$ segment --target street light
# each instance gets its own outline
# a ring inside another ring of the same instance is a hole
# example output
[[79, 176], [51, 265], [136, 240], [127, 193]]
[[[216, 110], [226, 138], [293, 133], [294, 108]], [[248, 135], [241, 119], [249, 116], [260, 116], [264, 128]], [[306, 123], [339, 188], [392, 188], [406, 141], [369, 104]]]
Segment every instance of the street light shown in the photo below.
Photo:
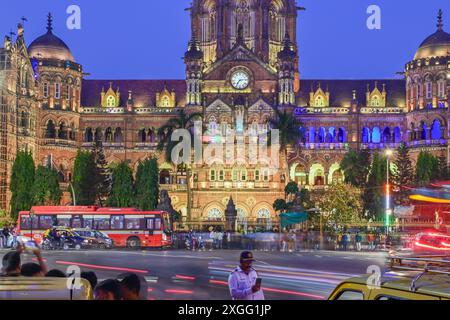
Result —
[[35, 215], [35, 213], [32, 208], [30, 211], [30, 225], [31, 237], [31, 241], [33, 241], [33, 219]]
[[387, 161], [387, 173], [386, 194], [386, 220], [385, 224], [386, 228], [386, 242], [389, 235], [390, 221], [390, 217], [392, 214], [391, 206], [390, 177], [390, 159], [393, 155], [393, 150], [389, 149], [387, 149], [385, 153]]

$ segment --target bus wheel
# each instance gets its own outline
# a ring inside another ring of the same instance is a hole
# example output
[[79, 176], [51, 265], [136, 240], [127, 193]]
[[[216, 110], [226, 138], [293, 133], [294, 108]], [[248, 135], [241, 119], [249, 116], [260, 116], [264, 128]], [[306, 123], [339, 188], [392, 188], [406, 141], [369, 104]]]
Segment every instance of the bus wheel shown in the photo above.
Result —
[[133, 237], [132, 237], [127, 240], [127, 247], [132, 249], [136, 249], [140, 247], [141, 245], [139, 238]]

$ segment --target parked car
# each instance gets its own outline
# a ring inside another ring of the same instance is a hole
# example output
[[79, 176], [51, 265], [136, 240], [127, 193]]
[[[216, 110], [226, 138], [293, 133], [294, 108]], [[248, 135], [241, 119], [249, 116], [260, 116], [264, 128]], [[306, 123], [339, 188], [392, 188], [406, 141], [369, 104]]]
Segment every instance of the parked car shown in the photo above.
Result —
[[104, 249], [111, 249], [113, 246], [113, 241], [109, 236], [104, 233], [100, 231], [94, 230], [87, 228], [75, 228], [77, 229], [73, 229], [76, 233], [92, 242], [92, 246], [93, 248]]

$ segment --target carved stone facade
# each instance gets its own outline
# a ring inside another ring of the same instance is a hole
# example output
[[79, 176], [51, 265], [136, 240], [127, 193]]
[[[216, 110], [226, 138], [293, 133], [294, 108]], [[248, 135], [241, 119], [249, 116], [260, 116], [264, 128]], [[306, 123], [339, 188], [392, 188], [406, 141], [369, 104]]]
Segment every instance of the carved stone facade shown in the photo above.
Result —
[[[284, 198], [284, 188], [289, 179], [314, 190], [344, 180], [338, 163], [350, 149], [380, 150], [397, 147], [401, 142], [406, 142], [416, 154], [425, 149], [439, 155], [448, 153], [450, 42], [448, 34], [443, 31], [442, 18], [438, 24], [438, 31], [422, 44], [414, 60], [406, 65], [405, 80], [300, 80], [298, 48], [296, 36], [297, 8], [295, 0], [194, 0], [191, 8], [192, 38], [185, 54], [186, 78], [179, 80], [131, 80], [109, 81], [83, 79], [82, 67], [75, 60], [67, 46], [54, 35], [50, 17], [47, 33], [31, 44], [27, 53], [21, 36], [13, 43], [6, 41], [4, 49], [0, 49], [0, 63], [8, 67], [0, 70], [3, 81], [1, 88], [2, 115], [7, 122], [0, 130], [2, 153], [7, 159], [1, 163], [0, 172], [0, 197], [4, 198], [11, 165], [18, 146], [26, 144], [33, 149], [37, 164], [50, 160], [62, 171], [62, 183], [70, 181], [77, 149], [90, 149], [95, 139], [102, 139], [109, 164], [126, 161], [136, 170], [140, 160], [155, 156], [159, 159], [161, 188], [170, 192], [174, 209], [183, 213], [184, 219], [207, 224], [224, 224], [226, 206], [232, 196], [238, 212], [238, 224], [266, 225], [277, 218], [271, 204], [278, 198]], [[288, 163], [290, 177], [286, 177], [286, 161], [279, 155], [280, 168], [270, 173], [264, 166], [251, 164], [251, 157], [237, 152], [242, 161], [231, 165], [218, 162], [192, 165], [188, 168], [167, 163], [156, 147], [162, 137], [157, 131], [182, 109], [189, 113], [199, 112], [203, 114], [204, 128], [210, 134], [203, 142], [204, 147], [223, 140], [223, 135], [229, 128], [241, 133], [248, 129], [258, 132], [268, 129], [268, 122], [277, 109], [289, 111], [302, 122], [303, 140], [289, 148]], [[14, 57], [20, 57], [35, 79], [28, 81], [29, 91], [17, 91], [21, 87], [14, 76], [18, 72]], [[30, 136], [20, 136], [16, 122], [16, 105], [30, 113]], [[7, 200], [2, 200], [1, 207], [7, 207]], [[67, 193], [63, 203], [70, 203]], [[192, 195], [187, 195], [187, 183]]]

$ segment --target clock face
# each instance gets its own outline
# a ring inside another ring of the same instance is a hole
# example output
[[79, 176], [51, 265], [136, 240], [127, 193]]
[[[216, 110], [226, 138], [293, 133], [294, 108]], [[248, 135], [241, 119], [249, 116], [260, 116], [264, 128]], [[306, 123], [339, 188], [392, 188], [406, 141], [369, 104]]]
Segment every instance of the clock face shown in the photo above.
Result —
[[234, 88], [240, 90], [246, 89], [249, 85], [250, 83], [250, 78], [248, 74], [246, 72], [242, 71], [237, 71], [233, 73], [231, 77], [231, 83]]

